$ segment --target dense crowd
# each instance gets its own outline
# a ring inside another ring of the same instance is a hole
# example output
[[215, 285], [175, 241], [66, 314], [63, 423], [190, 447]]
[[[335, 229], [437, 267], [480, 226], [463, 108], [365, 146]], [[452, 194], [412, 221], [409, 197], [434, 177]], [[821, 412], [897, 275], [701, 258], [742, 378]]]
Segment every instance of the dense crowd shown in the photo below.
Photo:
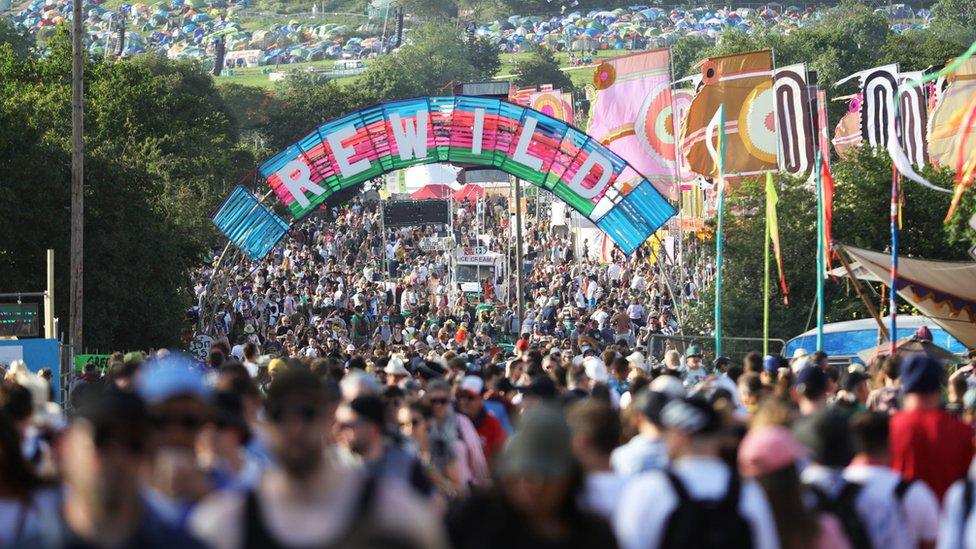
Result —
[[310, 216], [264, 261], [238, 264], [228, 279], [210, 265], [196, 273], [197, 321], [212, 328], [213, 343], [203, 358], [170, 351], [115, 353], [104, 372], [91, 363], [70, 382], [62, 405], [50, 388], [51, 371], [34, 374], [21, 361], [11, 364], [0, 387], [0, 547], [577, 547], [944, 548], [976, 547], [972, 463], [976, 414], [974, 365], [949, 365], [921, 353], [840, 365], [821, 352], [706, 359], [701, 348], [676, 339], [675, 301], [696, 299], [698, 288], [710, 284], [707, 265], [673, 265], [651, 247], [628, 258], [598, 251], [594, 242], [580, 241], [537, 202], [529, 202], [525, 236], [525, 315], [518, 317], [514, 263], [483, 279], [479, 291], [462, 292], [453, 279], [455, 250], [512, 256], [511, 219], [505, 197], [487, 197], [481, 205], [462, 203], [445, 226], [385, 228], [375, 203], [358, 201]]
[[922, 353], [835, 369], [821, 352], [792, 358], [748, 354], [740, 365], [722, 357], [707, 365], [694, 346], [682, 356], [670, 349], [660, 365], [622, 343], [588, 346], [578, 356], [520, 337], [510, 358], [455, 348], [419, 361], [345, 353], [338, 356], [274, 358], [266, 367], [235, 357], [226, 338], [216, 341], [207, 364], [165, 351], [113, 355], [106, 373], [90, 365], [69, 389], [70, 415], [65, 418], [43, 378], [15, 361], [0, 388], [0, 546], [23, 547], [540, 547], [972, 547], [976, 542], [976, 517], [972, 516], [974, 480], [969, 480], [976, 398], [970, 363], [947, 376], [946, 365]]

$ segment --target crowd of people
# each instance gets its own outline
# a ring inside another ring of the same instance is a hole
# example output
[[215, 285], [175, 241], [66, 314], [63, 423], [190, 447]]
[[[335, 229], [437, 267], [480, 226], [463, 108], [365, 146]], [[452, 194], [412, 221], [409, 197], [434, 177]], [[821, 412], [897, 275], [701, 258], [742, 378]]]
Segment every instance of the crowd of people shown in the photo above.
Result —
[[50, 389], [51, 371], [36, 374], [15, 361], [0, 379], [0, 547], [570, 547], [947, 548], [976, 547], [974, 440], [976, 363], [954, 367], [921, 353], [840, 364], [821, 352], [776, 356], [713, 357], [676, 337], [675, 301], [690, 300], [710, 279], [708, 266], [672, 266], [644, 248], [632, 257], [596, 257], [595, 243], [576, 241], [535, 202], [525, 232], [525, 315], [517, 316], [515, 275], [504, 269], [491, 271], [478, 292], [461, 292], [452, 278], [452, 247], [436, 245], [450, 238], [458, 249], [506, 253], [512, 244], [507, 200], [489, 197], [480, 206], [461, 204], [446, 227], [384, 228], [376, 204], [357, 200], [306, 221], [264, 261], [239, 264], [226, 284], [211, 265], [196, 274], [198, 305], [189, 318], [212, 328], [213, 343], [203, 358], [165, 350], [113, 354], [103, 372], [91, 363], [69, 383], [62, 403]]
[[721, 357], [707, 364], [694, 346], [682, 356], [672, 349], [660, 364], [621, 342], [574, 353], [519, 337], [512, 357], [482, 355], [461, 347], [415, 362], [398, 355], [365, 357], [355, 350], [337, 356], [273, 358], [266, 367], [237, 359], [226, 339], [216, 341], [206, 365], [178, 352], [114, 354], [105, 373], [90, 365], [69, 390], [70, 415], [62, 415], [44, 379], [16, 361], [0, 386], [0, 547], [531, 547], [972, 547], [976, 545], [972, 474], [976, 396], [972, 363], [947, 376], [946, 365], [923, 353], [836, 368], [822, 352], [786, 359], [749, 353], [740, 364]]

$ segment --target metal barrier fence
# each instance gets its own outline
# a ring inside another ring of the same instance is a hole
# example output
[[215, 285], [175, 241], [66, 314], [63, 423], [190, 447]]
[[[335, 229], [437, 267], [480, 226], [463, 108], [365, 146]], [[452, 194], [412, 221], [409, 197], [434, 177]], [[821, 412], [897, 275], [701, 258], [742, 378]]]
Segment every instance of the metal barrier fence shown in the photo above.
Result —
[[[644, 343], [651, 350], [649, 354], [660, 361], [667, 350], [676, 350], [683, 356], [692, 344], [696, 345], [700, 348], [707, 363], [715, 359], [715, 337], [703, 336], [687, 336], [651, 334]], [[763, 338], [733, 337], [723, 337], [722, 342], [723, 355], [735, 362], [740, 363], [747, 353], [754, 351], [761, 353], [763, 348]], [[769, 354], [781, 354], [786, 344], [785, 340], [769, 338]]]

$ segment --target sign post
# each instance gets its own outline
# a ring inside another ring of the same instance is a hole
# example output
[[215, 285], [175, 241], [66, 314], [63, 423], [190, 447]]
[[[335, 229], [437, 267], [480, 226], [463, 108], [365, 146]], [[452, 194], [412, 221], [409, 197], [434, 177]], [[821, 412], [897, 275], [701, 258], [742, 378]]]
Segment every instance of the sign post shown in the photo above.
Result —
[[524, 307], [523, 277], [524, 277], [523, 259], [522, 226], [522, 212], [521, 193], [520, 178], [515, 177], [514, 184], [514, 188], [516, 208], [516, 225], [515, 229], [516, 237], [516, 280], [517, 306], [521, 332], [521, 323], [524, 319], [525, 312]]

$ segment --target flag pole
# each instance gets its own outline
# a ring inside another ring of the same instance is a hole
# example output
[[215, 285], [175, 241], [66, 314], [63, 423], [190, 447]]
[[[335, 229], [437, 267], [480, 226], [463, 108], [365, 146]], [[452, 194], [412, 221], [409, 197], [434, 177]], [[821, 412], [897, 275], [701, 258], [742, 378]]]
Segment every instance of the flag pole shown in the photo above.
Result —
[[823, 350], [824, 308], [824, 258], [825, 254], [824, 215], [824, 203], [822, 182], [821, 157], [822, 152], [818, 150], [815, 160], [817, 168], [816, 175], [817, 197], [817, 248], [816, 271], [817, 325], [816, 346], [817, 350]]
[[890, 332], [890, 355], [894, 357], [897, 344], [897, 312], [896, 301], [897, 297], [896, 282], [898, 274], [898, 240], [899, 234], [898, 225], [899, 196], [897, 167], [892, 162], [892, 180], [890, 213], [891, 235], [891, 268], [889, 290]]
[[[764, 272], [763, 311], [763, 356], [768, 355], [769, 322], [770, 310], [770, 255], [771, 221], [770, 212], [771, 206], [769, 193], [767, 191], [766, 201], [765, 224], [764, 253]], [[772, 174], [767, 171], [767, 190], [771, 182]]]
[[724, 235], [724, 205], [725, 191], [724, 187], [725, 153], [726, 149], [725, 138], [725, 112], [724, 104], [719, 106], [719, 137], [718, 180], [716, 250], [716, 271], [714, 317], [715, 329], [715, 354], [716, 358], [722, 355], [722, 298]]

